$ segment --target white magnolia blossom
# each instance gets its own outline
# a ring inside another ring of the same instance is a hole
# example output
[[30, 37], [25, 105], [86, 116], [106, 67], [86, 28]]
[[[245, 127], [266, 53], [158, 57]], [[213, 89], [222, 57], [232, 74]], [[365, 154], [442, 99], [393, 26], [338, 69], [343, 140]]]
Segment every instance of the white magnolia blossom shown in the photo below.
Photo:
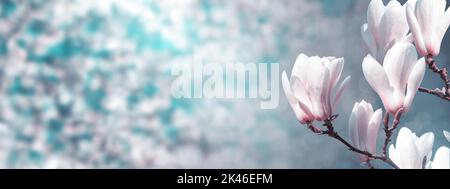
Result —
[[316, 56], [312, 57], [308, 57], [304, 54], [300, 54], [297, 59], [293, 67], [290, 80], [289, 80], [285, 70], [284, 72], [283, 70], [282, 79], [283, 88], [289, 103], [299, 121], [303, 124], [311, 122], [315, 120], [321, 121], [332, 116], [333, 109], [343, 91], [349, 82], [350, 76], [346, 77], [337, 90], [332, 100], [332, 96], [333, 90], [339, 82], [344, 65], [344, 58], [326, 57], [321, 58]]
[[[406, 18], [405, 9], [406, 3], [403, 7], [397, 0], [390, 1], [385, 7], [382, 0], [372, 0], [369, 5], [367, 13], [367, 23], [362, 26], [361, 31], [364, 42], [366, 49], [370, 54], [374, 58], [379, 61], [383, 61], [386, 53], [395, 43], [402, 42], [411, 41], [410, 35], [408, 35], [409, 29]], [[411, 0], [406, 4], [413, 3]]]
[[[355, 103], [349, 121], [349, 135], [354, 146], [361, 150], [366, 151], [372, 154], [376, 154], [376, 145], [377, 137], [382, 120], [382, 113], [383, 113], [381, 109], [374, 111], [372, 105], [363, 100], [359, 103]], [[368, 159], [368, 157], [360, 154], [359, 156], [361, 161], [365, 163]]]
[[450, 148], [446, 147], [447, 146], [442, 146], [435, 153], [433, 161], [431, 163], [429, 168], [434, 169], [450, 169]]
[[423, 168], [428, 165], [430, 158], [432, 154], [432, 149], [434, 141], [434, 134], [430, 132], [426, 133], [419, 137], [409, 129], [405, 127], [401, 128], [397, 137], [396, 144], [389, 147], [389, 157], [399, 168], [404, 169], [419, 169]]
[[424, 58], [417, 60], [417, 53], [415, 47], [410, 43], [402, 42], [395, 44], [387, 53], [383, 65], [382, 65], [370, 55], [366, 56], [362, 66], [365, 77], [372, 88], [380, 97], [387, 111], [394, 114], [402, 108], [407, 112], [411, 105], [425, 74], [425, 70], [426, 66]]
[[417, 0], [416, 4], [411, 3], [406, 7], [407, 17], [407, 21], [413, 35], [415, 44], [421, 56], [426, 56], [430, 55], [435, 56], [439, 54], [443, 38], [450, 24], [450, 8], [445, 11], [446, 5], [446, 0]]

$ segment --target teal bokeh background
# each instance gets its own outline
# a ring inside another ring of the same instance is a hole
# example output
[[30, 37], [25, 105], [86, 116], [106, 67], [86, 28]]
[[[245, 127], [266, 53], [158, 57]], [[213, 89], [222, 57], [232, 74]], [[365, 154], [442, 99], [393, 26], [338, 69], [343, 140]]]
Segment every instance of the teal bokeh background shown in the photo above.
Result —
[[[249, 1], [189, 0], [183, 1], [123, 0], [1, 0], [0, 7], [0, 167], [10, 168], [362, 168], [356, 156], [329, 138], [316, 136], [297, 123], [281, 91], [280, 106], [273, 110], [260, 110], [258, 100], [203, 100], [173, 99], [170, 94], [170, 85], [174, 78], [170, 74], [171, 66], [192, 61], [192, 57], [203, 57], [206, 61], [280, 63], [282, 70], [290, 70], [297, 55], [302, 52], [311, 55], [346, 57], [345, 75], [353, 75], [352, 87], [346, 93], [338, 110], [337, 130], [346, 136], [346, 122], [354, 102], [366, 99], [380, 109], [381, 103], [362, 76], [361, 63], [364, 56], [359, 31], [364, 22], [368, 1], [344, 0], [313, 0]], [[418, 94], [413, 107], [401, 124], [420, 134], [431, 131], [436, 134], [435, 147], [448, 144], [442, 135], [442, 129], [450, 130], [449, 105], [429, 95]], [[450, 45], [448, 35], [443, 43], [443, 50], [437, 60], [442, 65], [449, 61]], [[428, 73], [424, 86], [439, 87], [439, 79]]]

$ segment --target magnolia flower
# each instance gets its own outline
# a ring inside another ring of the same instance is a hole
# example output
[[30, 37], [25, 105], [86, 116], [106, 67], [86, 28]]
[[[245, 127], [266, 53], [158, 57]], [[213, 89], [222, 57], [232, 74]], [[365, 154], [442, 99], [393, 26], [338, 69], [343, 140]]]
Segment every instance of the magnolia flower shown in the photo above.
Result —
[[347, 77], [340, 85], [332, 100], [331, 98], [333, 89], [335, 88], [339, 81], [344, 64], [344, 58], [327, 57], [321, 58], [316, 56], [312, 57], [308, 57], [304, 54], [300, 54], [297, 59], [293, 67], [290, 80], [289, 80], [285, 71], [283, 71], [282, 80], [283, 88], [289, 103], [299, 121], [303, 124], [309, 123], [315, 120], [322, 121], [332, 116], [332, 112], [340, 96], [350, 80], [350, 76]]
[[430, 132], [423, 135], [420, 138], [416, 136], [416, 134], [411, 132], [408, 128], [404, 127], [400, 129], [396, 142], [395, 147], [392, 144], [389, 148], [389, 157], [399, 168], [404, 169], [420, 169], [427, 165], [429, 161], [432, 154], [432, 148], [434, 141], [434, 134]]
[[410, 36], [411, 35], [407, 36], [409, 29], [407, 22], [405, 13], [405, 9], [399, 2], [395, 0], [391, 1], [385, 6], [382, 0], [372, 0], [368, 7], [367, 18], [368, 23], [364, 24], [361, 29], [362, 36], [365, 44], [366, 50], [370, 53], [372, 57], [379, 61], [383, 61], [384, 57], [386, 53], [395, 43], [400, 42], [411, 41]]
[[446, 147], [447, 146], [443, 146], [439, 148], [435, 154], [433, 161], [431, 163], [430, 168], [433, 169], [450, 169], [450, 148]]
[[404, 111], [408, 111], [422, 81], [425, 73], [425, 62], [424, 57], [417, 62], [417, 53], [415, 47], [410, 43], [403, 42], [395, 44], [387, 53], [383, 65], [382, 65], [369, 55], [363, 60], [363, 70], [365, 77], [372, 88], [380, 97], [387, 111], [394, 114], [402, 108]]
[[[376, 145], [377, 137], [381, 123], [382, 117], [382, 111], [383, 110], [379, 109], [374, 112], [371, 104], [363, 100], [359, 103], [356, 103], [353, 108], [349, 121], [349, 135], [354, 146], [361, 150], [369, 152], [376, 155]], [[368, 157], [364, 155], [360, 155], [360, 160], [365, 163], [368, 159]]]
[[443, 131], [444, 133], [445, 138], [450, 142], [450, 132], [446, 131]]
[[410, 4], [406, 6], [407, 17], [407, 21], [413, 35], [416, 46], [421, 56], [429, 56], [427, 55], [435, 56], [439, 54], [442, 40], [450, 24], [450, 10], [445, 11], [446, 5], [446, 0], [418, 0], [414, 8], [414, 4]]

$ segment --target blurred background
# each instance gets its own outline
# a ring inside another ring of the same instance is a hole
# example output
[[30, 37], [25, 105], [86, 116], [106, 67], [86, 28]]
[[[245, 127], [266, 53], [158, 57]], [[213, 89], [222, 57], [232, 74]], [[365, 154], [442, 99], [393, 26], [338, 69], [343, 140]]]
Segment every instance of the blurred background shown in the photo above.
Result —
[[[381, 103], [362, 76], [361, 63], [364, 55], [359, 29], [366, 20], [367, 0], [262, 0], [258, 1], [236, 0], [231, 1], [209, 0], [166, 0], [162, 1], [144, 0], [1, 0], [0, 5], [0, 168], [361, 168], [357, 156], [330, 138], [313, 135], [303, 126], [298, 124], [281, 90], [280, 106], [273, 110], [260, 110], [258, 100], [207, 100], [173, 99], [170, 94], [170, 85], [174, 78], [170, 73], [171, 65], [182, 62], [188, 62], [197, 56], [218, 62], [280, 62], [281, 69], [290, 71], [298, 54], [345, 57], [346, 61], [343, 76], [352, 75], [353, 79], [336, 112], [340, 115], [335, 124], [338, 131], [347, 138], [347, 120], [354, 103], [363, 99], [373, 103], [375, 108], [381, 108]], [[450, 130], [450, 104], [430, 95], [418, 94], [410, 112], [403, 118], [401, 126], [407, 126], [417, 133], [435, 132], [434, 150], [443, 145], [449, 145], [443, 137], [442, 129]], [[450, 36], [447, 32], [438, 61], [439, 65], [449, 67]], [[422, 86], [434, 88], [443, 86], [437, 76], [428, 72]]]

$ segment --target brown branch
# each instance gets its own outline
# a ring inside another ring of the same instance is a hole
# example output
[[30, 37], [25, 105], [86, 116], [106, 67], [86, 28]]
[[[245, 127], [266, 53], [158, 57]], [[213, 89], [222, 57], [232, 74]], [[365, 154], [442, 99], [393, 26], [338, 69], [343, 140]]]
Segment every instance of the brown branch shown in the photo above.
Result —
[[389, 126], [390, 115], [389, 112], [386, 112], [384, 118], [383, 123], [384, 127], [383, 129], [385, 132], [385, 140], [383, 144], [382, 151], [382, 153], [385, 157], [387, 154], [387, 147], [390, 142], [391, 142], [391, 138], [392, 132], [388, 132], [390, 131]]
[[391, 141], [391, 138], [393, 133], [398, 126], [400, 122], [401, 117], [403, 112], [403, 108], [401, 108], [395, 113], [394, 118], [394, 119], [391, 126], [389, 126], [389, 112], [386, 112], [383, 123], [384, 124], [385, 138], [385, 139], [382, 150], [383, 156], [387, 157], [387, 147]]
[[421, 87], [420, 89], [419, 87], [419, 91], [421, 92], [430, 94], [438, 97], [444, 100], [450, 101], [450, 96], [446, 96], [446, 93], [445, 95], [444, 90], [439, 89], [435, 89], [433, 90]]
[[[337, 115], [334, 115], [324, 121], [323, 126], [327, 128], [327, 130], [322, 130], [316, 127], [311, 123], [308, 123], [308, 128], [314, 132], [315, 133], [321, 135], [327, 135], [339, 141], [346, 146], [349, 150], [359, 154], [367, 156], [370, 159], [375, 159], [380, 160], [388, 164], [394, 168], [399, 170], [399, 168], [390, 158], [385, 155], [375, 155], [363, 150], [361, 150], [355, 147], [348, 142], [343, 138], [335, 131], [333, 126], [332, 121], [337, 118]], [[373, 168], [370, 163], [368, 164], [369, 168]]]
[[426, 59], [426, 64], [428, 65], [428, 69], [439, 75], [444, 84], [444, 86], [442, 90], [441, 89], [437, 89], [433, 90], [421, 87], [419, 90], [421, 92], [427, 93], [438, 97], [445, 100], [450, 101], [450, 80], [448, 77], [448, 72], [446, 68], [439, 68], [436, 63], [432, 56], [427, 56]]

